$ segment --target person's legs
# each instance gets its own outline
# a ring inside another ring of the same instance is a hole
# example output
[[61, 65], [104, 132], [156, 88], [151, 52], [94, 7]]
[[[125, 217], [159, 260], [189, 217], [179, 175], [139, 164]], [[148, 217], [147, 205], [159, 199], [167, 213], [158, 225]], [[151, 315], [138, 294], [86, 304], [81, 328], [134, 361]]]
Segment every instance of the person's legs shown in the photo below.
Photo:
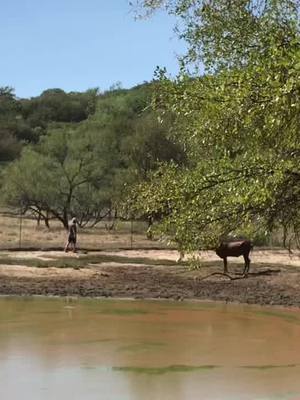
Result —
[[76, 248], [76, 240], [71, 239], [70, 241], [69, 239], [69, 243], [71, 247], [72, 252], [75, 253], [77, 251]]
[[68, 252], [70, 243], [70, 241], [67, 241], [66, 246], [65, 244], [64, 251], [67, 252]]

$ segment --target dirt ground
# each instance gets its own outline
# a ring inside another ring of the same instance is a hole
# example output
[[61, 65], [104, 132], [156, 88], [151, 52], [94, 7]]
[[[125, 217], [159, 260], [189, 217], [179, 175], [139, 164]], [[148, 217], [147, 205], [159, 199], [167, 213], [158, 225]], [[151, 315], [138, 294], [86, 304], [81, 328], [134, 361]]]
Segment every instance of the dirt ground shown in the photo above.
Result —
[[201, 268], [191, 269], [186, 262], [176, 264], [178, 253], [174, 250], [133, 249], [133, 250], [92, 251], [66, 254], [60, 251], [0, 251], [0, 295], [42, 295], [133, 298], [144, 299], [153, 298], [182, 300], [187, 299], [195, 299], [268, 305], [296, 306], [300, 308], [300, 253], [289, 254], [286, 250], [254, 250], [251, 256], [252, 261], [249, 277], [242, 278], [243, 258], [229, 259], [229, 277], [219, 274], [223, 269], [222, 261], [212, 252], [204, 252], [200, 254]]

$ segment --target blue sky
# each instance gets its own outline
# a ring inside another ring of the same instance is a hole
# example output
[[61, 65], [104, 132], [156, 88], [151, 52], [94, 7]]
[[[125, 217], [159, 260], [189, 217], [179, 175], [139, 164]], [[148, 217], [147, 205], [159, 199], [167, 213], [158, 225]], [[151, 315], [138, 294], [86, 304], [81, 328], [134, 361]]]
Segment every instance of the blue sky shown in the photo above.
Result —
[[0, 0], [1, 7], [0, 42], [0, 86], [12, 86], [18, 97], [30, 97], [39, 95], [43, 90], [51, 88], [60, 88], [66, 91], [83, 91], [93, 87], [99, 87], [102, 91], [119, 81], [127, 88], [152, 79], [156, 65], [166, 67], [170, 74], [175, 75], [178, 70], [176, 55], [184, 52], [184, 44], [179, 42], [172, 31], [174, 20], [162, 12], [151, 19], [135, 21], [127, 0], [12, 0], [8, 1]]

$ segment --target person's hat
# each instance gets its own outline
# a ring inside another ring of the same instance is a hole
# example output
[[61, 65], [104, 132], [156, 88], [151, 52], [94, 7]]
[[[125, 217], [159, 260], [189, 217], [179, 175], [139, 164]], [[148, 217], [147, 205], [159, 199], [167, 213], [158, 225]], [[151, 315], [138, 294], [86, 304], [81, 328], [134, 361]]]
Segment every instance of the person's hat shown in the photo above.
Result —
[[74, 223], [72, 224], [77, 223], [77, 221], [76, 217], [73, 217], [71, 220], [71, 222]]

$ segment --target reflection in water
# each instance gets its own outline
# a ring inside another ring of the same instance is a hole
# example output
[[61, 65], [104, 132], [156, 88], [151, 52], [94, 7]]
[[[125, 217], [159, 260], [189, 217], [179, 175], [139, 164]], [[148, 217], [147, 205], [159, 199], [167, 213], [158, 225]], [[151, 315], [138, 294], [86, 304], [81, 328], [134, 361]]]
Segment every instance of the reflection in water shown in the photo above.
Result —
[[97, 300], [2, 298], [0, 302], [0, 399], [50, 400], [54, 399], [91, 400], [101, 399], [106, 400], [191, 400], [198, 399], [231, 400], [300, 399], [300, 356], [299, 352], [300, 332], [300, 312], [248, 306], [232, 306], [209, 303], [187, 303]]

